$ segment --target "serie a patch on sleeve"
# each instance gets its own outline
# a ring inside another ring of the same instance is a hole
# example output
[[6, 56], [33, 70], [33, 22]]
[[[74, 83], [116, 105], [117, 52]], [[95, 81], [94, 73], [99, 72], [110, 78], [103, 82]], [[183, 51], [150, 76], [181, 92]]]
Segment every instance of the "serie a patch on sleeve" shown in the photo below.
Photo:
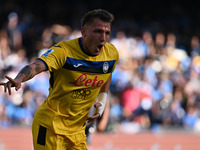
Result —
[[53, 49], [49, 49], [41, 56], [45, 56], [46, 57], [47, 56], [54, 51]]

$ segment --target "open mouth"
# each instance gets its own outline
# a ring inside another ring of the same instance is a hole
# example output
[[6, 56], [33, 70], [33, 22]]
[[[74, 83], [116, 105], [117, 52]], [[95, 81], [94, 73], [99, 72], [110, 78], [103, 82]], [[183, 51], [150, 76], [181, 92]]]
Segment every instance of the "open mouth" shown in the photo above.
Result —
[[103, 45], [99, 45], [98, 48], [98, 49], [102, 49]]

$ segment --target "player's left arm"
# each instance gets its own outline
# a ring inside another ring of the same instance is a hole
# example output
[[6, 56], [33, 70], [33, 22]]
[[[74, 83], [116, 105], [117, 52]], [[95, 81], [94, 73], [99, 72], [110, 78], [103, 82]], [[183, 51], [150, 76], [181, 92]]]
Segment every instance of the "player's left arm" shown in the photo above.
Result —
[[98, 102], [93, 106], [96, 108], [95, 115], [87, 118], [88, 122], [88, 123], [93, 121], [97, 119], [98, 117], [102, 116], [103, 113], [105, 108], [108, 95], [109, 88], [111, 83], [112, 77], [112, 73], [109, 78], [105, 84], [101, 87], [98, 98]]

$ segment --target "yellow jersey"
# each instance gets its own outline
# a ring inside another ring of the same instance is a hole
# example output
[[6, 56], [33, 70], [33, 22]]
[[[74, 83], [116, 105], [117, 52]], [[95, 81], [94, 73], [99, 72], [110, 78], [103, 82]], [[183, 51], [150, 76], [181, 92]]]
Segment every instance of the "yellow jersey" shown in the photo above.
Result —
[[58, 134], [72, 134], [77, 133], [84, 132], [85, 128], [86, 120], [90, 109], [97, 97], [101, 88], [106, 82], [111, 74], [114, 70], [119, 57], [118, 51], [116, 49], [111, 43], [106, 43], [103, 48], [99, 55], [95, 56], [91, 56], [86, 53], [83, 47], [81, 38], [77, 38], [68, 41], [64, 41], [60, 42], [52, 47], [43, 54], [39, 59], [44, 62], [47, 68], [50, 72], [50, 80], [49, 95], [38, 109], [35, 115], [35, 119], [42, 125]]

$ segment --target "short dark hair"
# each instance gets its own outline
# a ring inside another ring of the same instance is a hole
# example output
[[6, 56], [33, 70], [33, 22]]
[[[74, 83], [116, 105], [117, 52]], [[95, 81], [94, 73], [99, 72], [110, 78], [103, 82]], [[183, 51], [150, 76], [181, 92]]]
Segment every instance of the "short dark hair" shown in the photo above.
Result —
[[101, 9], [96, 9], [91, 11], [90, 11], [85, 14], [81, 19], [81, 27], [84, 27], [85, 24], [92, 23], [92, 21], [96, 18], [98, 18], [102, 20], [103, 21], [111, 23], [113, 22], [114, 18], [113, 14], [112, 14], [109, 12], [105, 10]]

